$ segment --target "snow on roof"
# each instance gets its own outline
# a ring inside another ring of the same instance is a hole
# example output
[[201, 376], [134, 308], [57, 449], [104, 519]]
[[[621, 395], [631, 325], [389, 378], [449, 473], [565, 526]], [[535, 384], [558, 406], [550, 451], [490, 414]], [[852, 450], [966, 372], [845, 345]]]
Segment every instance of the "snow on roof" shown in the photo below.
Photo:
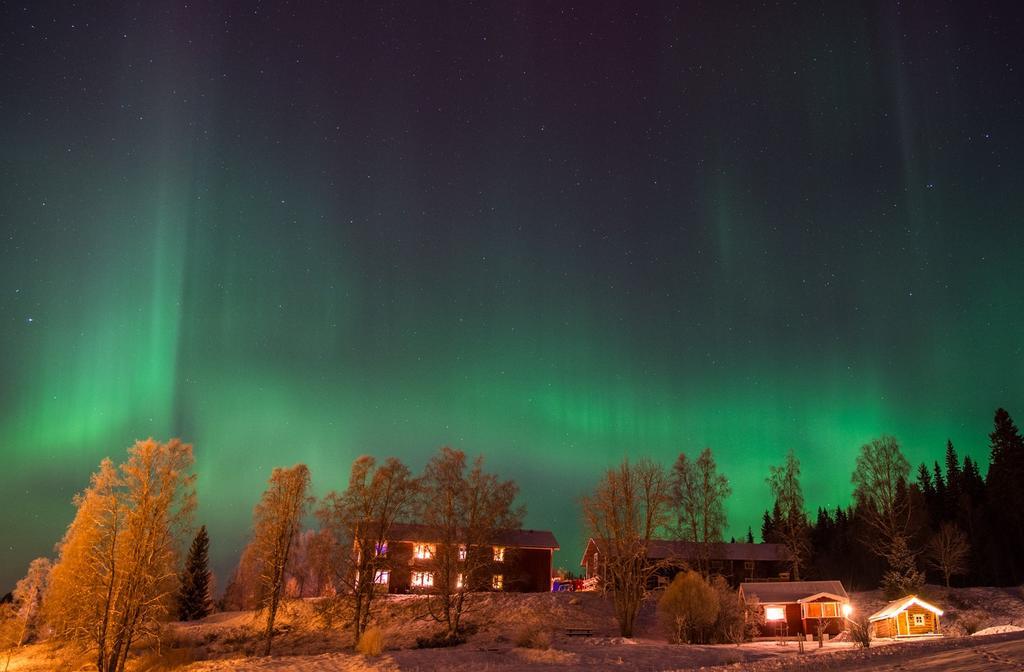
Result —
[[763, 604], [795, 603], [809, 601], [826, 596], [832, 597], [841, 602], [849, 602], [849, 597], [845, 589], [840, 581], [791, 581], [787, 582], [745, 582], [740, 584], [740, 591], [745, 599], [755, 597]]
[[943, 615], [943, 611], [937, 607], [928, 603], [913, 594], [890, 602], [880, 610], [869, 616], [869, 621], [875, 621], [882, 620], [896, 616], [915, 604], [939, 616]]

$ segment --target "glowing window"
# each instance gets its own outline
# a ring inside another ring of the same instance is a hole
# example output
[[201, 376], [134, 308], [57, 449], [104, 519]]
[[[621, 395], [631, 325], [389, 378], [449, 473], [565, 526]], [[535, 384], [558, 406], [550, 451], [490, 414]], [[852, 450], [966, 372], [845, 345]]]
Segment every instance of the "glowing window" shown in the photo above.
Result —
[[434, 558], [436, 548], [434, 544], [418, 543], [413, 546], [413, 554], [416, 559], [420, 559], [422, 560]]
[[417, 571], [412, 573], [411, 584], [414, 587], [432, 587], [434, 584], [433, 572], [421, 572]]
[[925, 626], [925, 618], [924, 614], [913, 614], [914, 623], [913, 621], [914, 626]]
[[462, 590], [464, 587], [464, 577], [463, 573], [458, 573], [456, 576], [456, 586], [455, 586], [457, 590]]
[[376, 555], [381, 556], [387, 555], [388, 547], [387, 541], [384, 541], [377, 544], [375, 549]]
[[492, 575], [492, 590], [502, 590], [503, 586], [503, 575], [499, 574]]
[[777, 606], [769, 606], [765, 608], [765, 617], [767, 621], [777, 621], [785, 619], [785, 611], [783, 607]]
[[458, 561], [465, 561], [467, 558], [467, 550], [465, 545], [460, 545], [458, 548]]
[[389, 582], [390, 574], [390, 570], [382, 570], [377, 573], [375, 579], [375, 584], [382, 585], [387, 585]]
[[505, 553], [505, 547], [495, 546], [493, 549], [493, 560], [496, 562], [500, 562], [504, 561]]

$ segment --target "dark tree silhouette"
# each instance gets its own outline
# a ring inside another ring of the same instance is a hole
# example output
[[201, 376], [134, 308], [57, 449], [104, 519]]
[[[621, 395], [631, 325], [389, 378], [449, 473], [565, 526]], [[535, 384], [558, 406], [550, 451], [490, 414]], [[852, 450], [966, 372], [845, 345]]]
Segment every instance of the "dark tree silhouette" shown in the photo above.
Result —
[[189, 550], [184, 569], [181, 575], [181, 584], [177, 598], [178, 614], [180, 620], [185, 621], [197, 620], [205, 617], [211, 613], [212, 607], [210, 586], [211, 574], [208, 561], [209, 538], [205, 525], [199, 529], [193, 540]]
[[1024, 439], [1007, 411], [999, 407], [994, 416], [994, 430], [990, 435], [991, 464], [987, 476], [987, 518], [991, 526], [989, 533], [989, 562], [994, 581], [1003, 585], [1018, 584], [1024, 575], [1024, 501], [1024, 489], [1020, 488], [1024, 480]]

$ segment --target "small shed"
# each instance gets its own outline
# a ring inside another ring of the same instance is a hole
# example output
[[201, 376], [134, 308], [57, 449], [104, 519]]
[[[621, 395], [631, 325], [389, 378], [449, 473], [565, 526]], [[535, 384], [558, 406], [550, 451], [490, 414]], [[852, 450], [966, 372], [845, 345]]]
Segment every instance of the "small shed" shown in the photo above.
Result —
[[871, 615], [869, 619], [872, 635], [881, 638], [899, 638], [940, 635], [939, 618], [943, 614], [942, 610], [914, 595], [909, 595], [903, 598], [890, 602], [880, 610]]

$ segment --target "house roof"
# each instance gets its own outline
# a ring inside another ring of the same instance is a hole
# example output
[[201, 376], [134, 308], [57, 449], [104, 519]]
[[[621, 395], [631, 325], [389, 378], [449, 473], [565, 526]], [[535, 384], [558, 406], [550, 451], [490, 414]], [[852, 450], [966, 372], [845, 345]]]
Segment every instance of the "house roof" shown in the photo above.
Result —
[[[788, 550], [783, 544], [763, 543], [711, 543], [710, 560], [758, 561], [787, 561], [791, 558]], [[652, 539], [647, 546], [647, 557], [653, 560], [684, 559], [697, 558], [700, 543], [676, 540]], [[605, 540], [591, 538], [580, 564], [584, 566], [591, 543], [600, 551]]]
[[[545, 530], [516, 529], [499, 530], [489, 542], [494, 545], [523, 548], [536, 548], [558, 550], [559, 545], [552, 532]], [[389, 539], [395, 541], [434, 543], [438, 543], [444, 540], [440, 531], [435, 527], [419, 524], [396, 523], [391, 526], [390, 530]]]
[[887, 619], [897, 615], [915, 604], [939, 616], [943, 615], [943, 611], [937, 607], [928, 603], [913, 594], [890, 602], [880, 610], [869, 616], [869, 621], [875, 621]]
[[849, 597], [845, 589], [840, 581], [791, 581], [787, 582], [745, 582], [740, 584], [740, 591], [744, 598], [756, 597], [761, 604], [779, 604], [804, 602], [827, 596], [836, 598], [842, 602], [849, 602]]

